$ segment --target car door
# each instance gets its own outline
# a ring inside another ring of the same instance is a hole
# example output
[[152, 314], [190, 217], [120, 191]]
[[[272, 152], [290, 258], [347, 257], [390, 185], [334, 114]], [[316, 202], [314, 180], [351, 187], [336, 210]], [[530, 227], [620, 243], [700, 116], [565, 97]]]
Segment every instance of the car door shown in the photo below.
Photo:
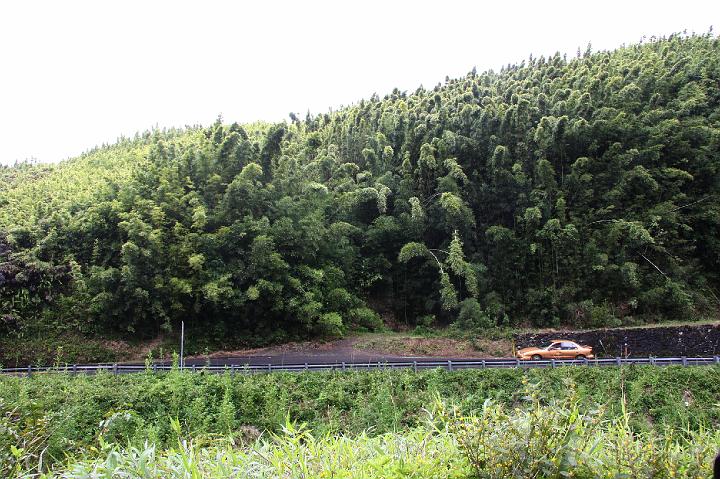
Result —
[[545, 359], [555, 359], [559, 358], [562, 352], [561, 349], [561, 342], [554, 342], [549, 346], [545, 355], [544, 356]]
[[560, 343], [560, 349], [559, 353], [557, 357], [560, 359], [575, 359], [578, 353], [578, 345], [572, 342], [564, 341]]

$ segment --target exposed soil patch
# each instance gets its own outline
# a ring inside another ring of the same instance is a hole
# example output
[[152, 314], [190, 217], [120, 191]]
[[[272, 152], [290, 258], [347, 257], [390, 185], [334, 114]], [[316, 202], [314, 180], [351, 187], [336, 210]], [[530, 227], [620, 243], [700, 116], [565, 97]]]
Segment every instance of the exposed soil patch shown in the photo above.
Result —
[[276, 356], [284, 354], [307, 353], [311, 355], [326, 353], [348, 353], [354, 350], [353, 346], [357, 338], [353, 338], [340, 339], [323, 341], [319, 340], [313, 341], [291, 342], [279, 345], [257, 348], [250, 348], [225, 351], [216, 351], [202, 355], [188, 356], [189, 359], [201, 359], [208, 358], [213, 359], [227, 357], [264, 356]]
[[443, 338], [429, 338], [405, 336], [360, 337], [355, 344], [355, 348], [378, 352], [383, 352], [404, 355], [411, 355], [433, 357], [506, 357], [512, 355], [512, 346], [510, 340], [492, 340], [480, 339], [472, 341]]
[[507, 357], [512, 355], [511, 340], [489, 340], [481, 339], [473, 341], [444, 338], [431, 338], [417, 337], [401, 334], [390, 333], [388, 334], [367, 334], [329, 341], [314, 341], [294, 342], [281, 345], [262, 348], [252, 348], [227, 351], [216, 351], [206, 355], [189, 356], [187, 360], [191, 362], [204, 361], [215, 363], [223, 359], [247, 359], [250, 364], [265, 360], [269, 362], [322, 362], [400, 360], [404, 358], [430, 358], [437, 357], [448, 358]]

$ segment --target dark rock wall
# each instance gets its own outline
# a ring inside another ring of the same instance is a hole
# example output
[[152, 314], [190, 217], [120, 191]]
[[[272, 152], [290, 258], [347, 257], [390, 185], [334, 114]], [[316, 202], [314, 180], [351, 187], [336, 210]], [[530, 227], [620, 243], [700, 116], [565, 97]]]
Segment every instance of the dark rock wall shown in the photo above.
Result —
[[514, 338], [517, 348], [545, 345], [554, 339], [567, 339], [592, 346], [599, 357], [608, 357], [625, 356], [625, 349], [628, 357], [646, 357], [650, 356], [661, 357], [700, 357], [720, 355], [720, 324], [710, 325], [617, 329], [604, 329], [580, 331], [565, 331], [515, 334]]

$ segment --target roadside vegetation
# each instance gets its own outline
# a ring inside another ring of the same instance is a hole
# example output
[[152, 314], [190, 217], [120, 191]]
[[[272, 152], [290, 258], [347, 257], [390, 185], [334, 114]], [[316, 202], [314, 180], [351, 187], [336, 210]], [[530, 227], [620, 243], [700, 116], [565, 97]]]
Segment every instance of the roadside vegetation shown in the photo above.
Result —
[[[475, 418], [466, 424], [463, 417], [470, 416], [509, 424], [497, 426], [511, 434], [514, 418], [530, 402], [552, 423], [562, 421], [565, 407], [593, 416], [603, 440], [621, 432], [639, 455], [648, 453], [640, 446], [668, 448], [682, 456], [696, 439], [702, 447], [710, 447], [718, 437], [708, 432], [720, 428], [720, 367], [680, 367], [568, 368], [549, 370], [466, 370], [449, 373], [441, 370], [420, 372], [400, 371], [237, 375], [170, 372], [166, 374], [71, 376], [60, 373], [21, 378], [0, 377], [0, 460], [7, 468], [18, 463], [14, 450], [23, 452], [24, 467], [52, 466], [62, 467], [69, 459], [93, 462], [117, 449], [118, 461], [138, 461], [136, 455], [150, 447], [159, 467], [170, 467], [185, 453], [198, 454], [210, 469], [212, 457], [240, 444], [268, 447], [279, 454], [293, 439], [283, 434], [283, 425], [301, 425], [323, 444], [339, 441], [331, 447], [358, 447], [370, 454], [375, 444], [390, 443], [386, 447], [399, 447], [402, 442], [417, 443], [424, 433], [439, 447], [445, 447], [461, 461], [464, 440], [478, 440], [474, 435], [491, 434], [491, 430], [473, 432]], [[428, 411], [443, 418], [444, 434], [428, 429]], [[253, 454], [244, 448], [232, 461], [249, 461]], [[310, 455], [306, 441], [300, 440], [297, 451]], [[255, 442], [257, 438], [272, 440], [270, 445]], [[448, 405], [443, 413], [437, 401]], [[315, 451], [324, 458], [332, 457], [324, 452]], [[179, 439], [190, 441], [181, 446]]]
[[632, 367], [619, 369], [561, 368], [554, 370], [469, 370], [450, 373], [440, 370], [415, 373], [406, 371], [240, 375], [213, 375], [180, 373], [68, 377], [62, 374], [0, 379], [0, 474], [4, 477], [30, 477], [42, 470], [50, 477], [82, 478], [239, 477], [474, 477], [493, 478], [560, 477], [599, 478], [632, 477], [707, 477], [710, 458], [720, 445], [720, 367]]

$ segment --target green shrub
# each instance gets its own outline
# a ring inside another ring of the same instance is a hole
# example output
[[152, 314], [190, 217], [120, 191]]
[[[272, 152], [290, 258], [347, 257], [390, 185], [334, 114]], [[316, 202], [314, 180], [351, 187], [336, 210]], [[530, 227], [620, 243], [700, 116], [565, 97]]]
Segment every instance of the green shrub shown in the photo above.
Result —
[[415, 329], [413, 330], [413, 334], [421, 336], [426, 336], [430, 335], [434, 332], [432, 329], [432, 325], [436, 323], [436, 319], [435, 315], [425, 315], [417, 318], [416, 325]]
[[318, 328], [324, 335], [337, 337], [343, 335], [344, 327], [341, 315], [337, 312], [323, 313], [318, 322]]
[[570, 393], [563, 399], [550, 401], [550, 405], [545, 405], [536, 387], [526, 387], [525, 406], [510, 409], [502, 404], [487, 401], [477, 414], [467, 416], [440, 403], [437, 419], [455, 438], [479, 479], [498, 479], [538, 477], [549, 478], [573, 477], [580, 478], [705, 478], [710, 474], [712, 461], [720, 444], [720, 432], [703, 430], [684, 436], [670, 430], [663, 433], [651, 432], [638, 434], [630, 426], [629, 413], [623, 407], [623, 414], [604, 422], [600, 411], [584, 408], [570, 383]]
[[376, 312], [369, 308], [365, 307], [351, 309], [348, 314], [351, 323], [365, 329], [372, 331], [381, 331], [384, 327], [381, 317]]
[[461, 302], [458, 317], [456, 321], [458, 327], [469, 330], [488, 329], [494, 326], [494, 322], [482, 308], [478, 301], [473, 298], [469, 298]]

